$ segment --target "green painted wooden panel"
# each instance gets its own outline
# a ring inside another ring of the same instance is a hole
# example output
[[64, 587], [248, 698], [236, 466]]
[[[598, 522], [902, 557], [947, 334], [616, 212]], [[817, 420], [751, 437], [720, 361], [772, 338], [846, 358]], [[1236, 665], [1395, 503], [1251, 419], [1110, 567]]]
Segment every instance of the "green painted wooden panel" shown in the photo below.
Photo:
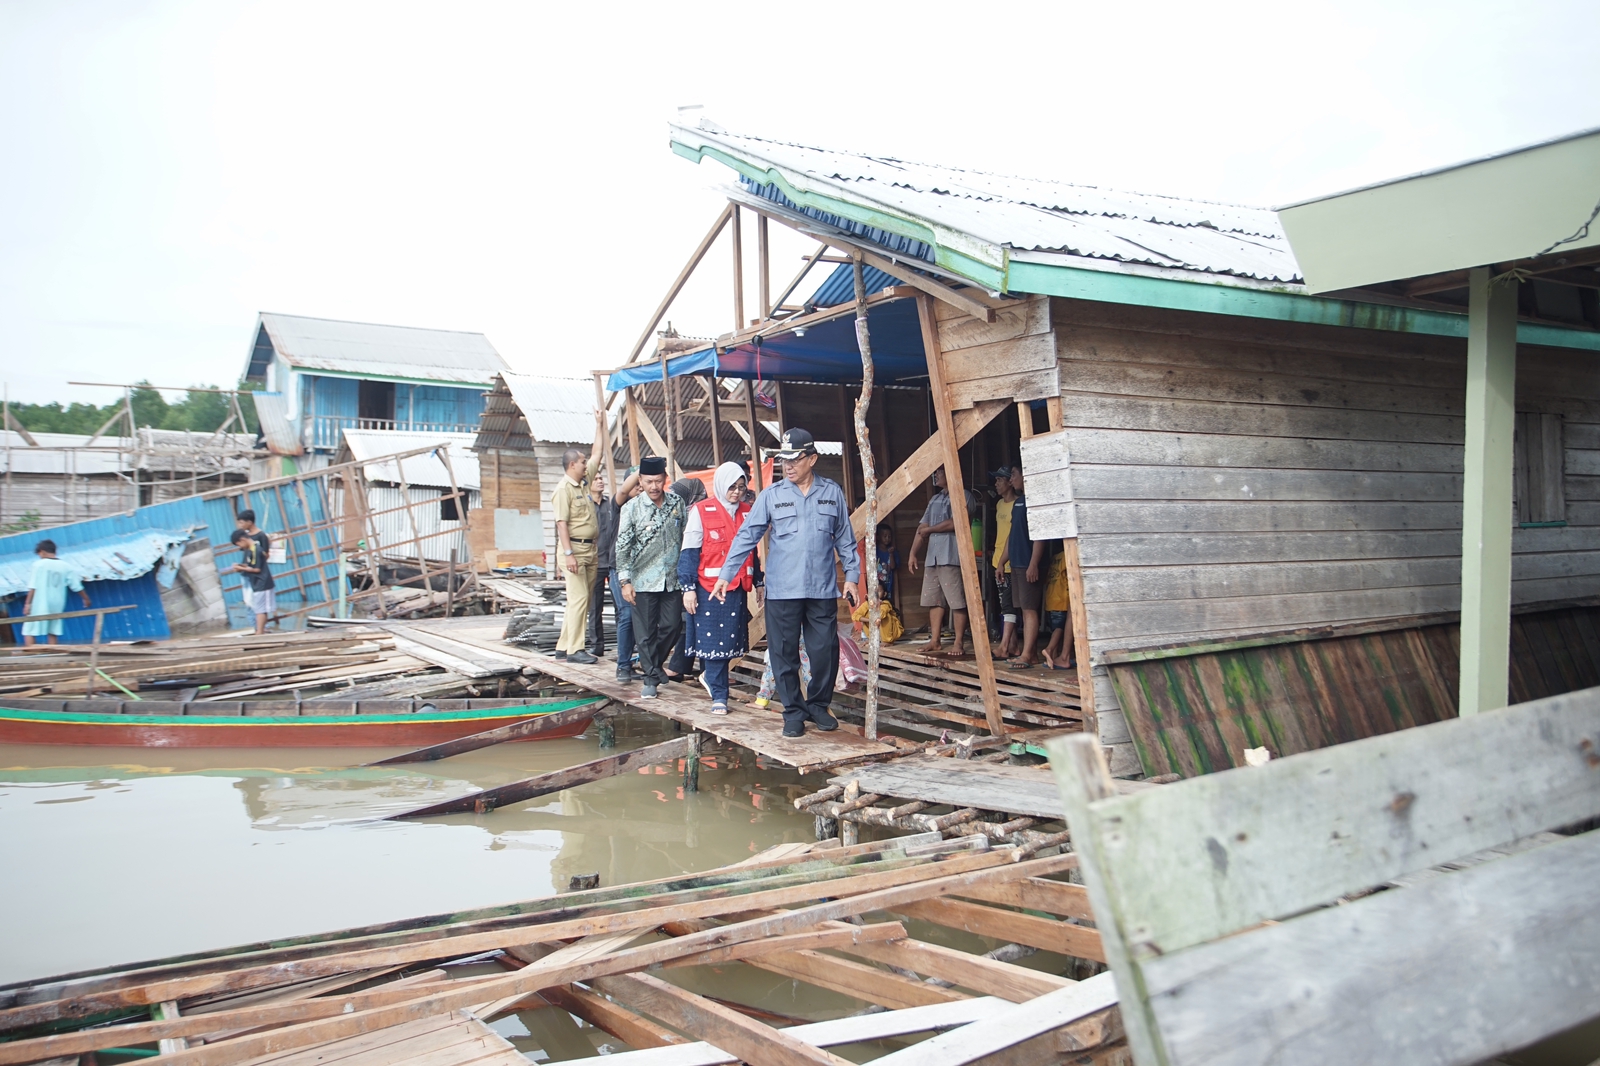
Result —
[[[1456, 623], [1383, 631], [1112, 664], [1110, 672], [1146, 775], [1176, 773], [1189, 777], [1243, 765], [1243, 749], [1264, 746], [1280, 757], [1456, 717], [1461, 633]], [[1513, 616], [1511, 636], [1511, 700], [1523, 702], [1600, 685], [1600, 607], [1576, 606]]]

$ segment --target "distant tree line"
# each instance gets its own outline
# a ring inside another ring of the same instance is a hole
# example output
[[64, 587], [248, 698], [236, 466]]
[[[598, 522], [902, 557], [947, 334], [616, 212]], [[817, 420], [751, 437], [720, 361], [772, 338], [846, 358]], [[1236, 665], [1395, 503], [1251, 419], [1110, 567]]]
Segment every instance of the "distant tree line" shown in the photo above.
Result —
[[[230, 412], [229, 397], [223, 393], [198, 391], [215, 386], [198, 385], [191, 388], [182, 400], [169, 403], [160, 392], [152, 388], [135, 388], [130, 398], [137, 427], [213, 433], [226, 421]], [[59, 402], [40, 404], [10, 403], [10, 415], [29, 431], [91, 435], [122, 409], [124, 403], [120, 398], [102, 407], [77, 401], [66, 406]], [[257, 432], [257, 420], [253, 401], [243, 397], [239, 404], [251, 433]], [[255, 388], [252, 382], [239, 386], [248, 390]], [[120, 425], [114, 428], [113, 434], [123, 431]]]

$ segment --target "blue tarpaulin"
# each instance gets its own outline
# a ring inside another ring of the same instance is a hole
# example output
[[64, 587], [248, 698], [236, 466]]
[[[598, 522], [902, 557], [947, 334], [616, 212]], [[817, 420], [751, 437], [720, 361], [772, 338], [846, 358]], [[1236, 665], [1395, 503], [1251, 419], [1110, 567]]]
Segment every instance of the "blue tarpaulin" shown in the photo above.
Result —
[[[718, 376], [757, 380], [776, 379], [825, 383], [848, 383], [861, 381], [861, 362], [856, 340], [854, 315], [848, 314], [809, 326], [802, 338], [789, 331], [761, 341], [759, 345], [750, 342], [719, 354], [712, 348], [672, 357], [667, 362], [669, 377], [716, 372]], [[875, 305], [867, 313], [878, 384], [908, 383], [927, 377], [916, 300], [898, 299]], [[607, 379], [609, 392], [661, 379], [659, 362], [614, 370]]]

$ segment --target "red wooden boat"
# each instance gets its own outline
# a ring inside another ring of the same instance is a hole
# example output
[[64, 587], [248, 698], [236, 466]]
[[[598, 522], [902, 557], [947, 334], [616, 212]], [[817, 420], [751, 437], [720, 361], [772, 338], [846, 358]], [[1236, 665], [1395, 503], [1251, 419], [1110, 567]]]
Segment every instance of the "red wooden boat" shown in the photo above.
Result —
[[[572, 700], [343, 700], [208, 702], [13, 700], [0, 702], [0, 743], [192, 748], [336, 747], [421, 747], [441, 743], [531, 718], [581, 707], [603, 697]], [[527, 739], [540, 740], [577, 736], [586, 729], [588, 720], [578, 720]]]

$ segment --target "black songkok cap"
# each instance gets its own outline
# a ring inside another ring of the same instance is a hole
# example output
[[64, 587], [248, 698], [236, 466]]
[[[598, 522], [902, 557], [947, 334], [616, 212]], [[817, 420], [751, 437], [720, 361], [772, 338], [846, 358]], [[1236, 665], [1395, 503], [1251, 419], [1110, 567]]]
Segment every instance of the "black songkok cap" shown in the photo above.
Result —
[[658, 457], [646, 457], [641, 459], [639, 467], [640, 476], [664, 475], [667, 469], [666, 458]]

